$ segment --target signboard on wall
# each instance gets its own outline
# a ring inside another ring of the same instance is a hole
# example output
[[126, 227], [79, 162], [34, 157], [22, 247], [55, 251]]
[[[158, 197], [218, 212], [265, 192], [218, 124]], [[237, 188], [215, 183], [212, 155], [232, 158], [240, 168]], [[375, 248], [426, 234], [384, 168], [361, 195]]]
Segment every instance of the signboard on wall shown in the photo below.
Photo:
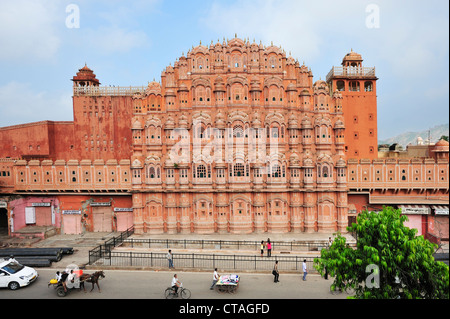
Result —
[[133, 210], [133, 208], [121, 208], [115, 207], [114, 210], [114, 212], [132, 212]]
[[413, 214], [420, 215], [426, 215], [430, 214], [430, 207], [423, 205], [400, 205], [399, 208], [401, 208], [402, 214], [409, 215], [415, 215]]
[[81, 214], [81, 210], [62, 210], [62, 214], [66, 215], [73, 214]]
[[109, 202], [92, 202], [90, 205], [91, 207], [94, 206], [98, 207], [103, 206], [111, 206], [111, 203]]
[[449, 215], [449, 207], [447, 206], [440, 206], [436, 205], [432, 207], [434, 209], [434, 213], [437, 215]]
[[31, 203], [32, 207], [49, 207], [52, 205], [49, 203], [39, 202], [41, 203]]

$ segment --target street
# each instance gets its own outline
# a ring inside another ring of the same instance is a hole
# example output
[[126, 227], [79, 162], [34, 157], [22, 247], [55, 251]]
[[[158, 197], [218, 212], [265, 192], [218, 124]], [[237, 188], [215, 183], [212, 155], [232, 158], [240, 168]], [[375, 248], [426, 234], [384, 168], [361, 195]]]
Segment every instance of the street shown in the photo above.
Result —
[[[343, 299], [347, 298], [347, 294], [333, 295], [328, 291], [333, 279], [326, 280], [317, 275], [308, 275], [307, 280], [303, 282], [301, 274], [280, 274], [279, 283], [273, 283], [273, 275], [269, 274], [245, 273], [240, 273], [240, 283], [236, 294], [222, 293], [209, 289], [212, 282], [212, 273], [196, 272], [160, 271], [118, 270], [105, 270], [106, 277], [99, 281], [101, 292], [96, 287], [90, 292], [91, 286], [90, 282], [85, 284], [87, 292], [80, 291], [76, 289], [72, 291], [65, 297], [58, 297], [55, 290], [52, 286], [48, 287], [48, 283], [55, 275], [55, 269], [38, 269], [39, 278], [29, 286], [14, 291], [4, 288], [0, 289], [0, 299], [164, 299], [164, 290], [170, 285], [172, 277], [176, 272], [183, 286], [192, 292], [191, 299], [255, 299]], [[93, 270], [85, 270], [84, 273], [93, 273]]]

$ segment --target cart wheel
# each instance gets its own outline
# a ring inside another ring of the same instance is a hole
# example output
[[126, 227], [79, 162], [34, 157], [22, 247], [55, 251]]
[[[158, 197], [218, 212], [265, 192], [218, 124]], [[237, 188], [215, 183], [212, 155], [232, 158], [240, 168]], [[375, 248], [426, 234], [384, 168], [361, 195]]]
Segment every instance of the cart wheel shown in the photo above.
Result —
[[64, 287], [61, 286], [57, 288], [56, 291], [57, 295], [60, 297], [64, 297], [66, 296], [66, 292], [64, 291]]

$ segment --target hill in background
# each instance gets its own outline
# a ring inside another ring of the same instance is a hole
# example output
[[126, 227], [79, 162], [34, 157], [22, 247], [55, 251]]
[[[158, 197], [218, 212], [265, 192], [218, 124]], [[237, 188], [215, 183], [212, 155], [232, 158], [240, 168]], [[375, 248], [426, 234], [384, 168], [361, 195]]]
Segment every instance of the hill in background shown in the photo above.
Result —
[[413, 146], [417, 144], [417, 138], [420, 136], [425, 144], [428, 140], [429, 134], [431, 138], [431, 143], [436, 143], [440, 138], [443, 135], [449, 136], [449, 124], [448, 124], [439, 125], [424, 131], [416, 132], [408, 132], [383, 140], [379, 140], [378, 144], [387, 144], [391, 145], [395, 143], [402, 145], [405, 148], [410, 142]]

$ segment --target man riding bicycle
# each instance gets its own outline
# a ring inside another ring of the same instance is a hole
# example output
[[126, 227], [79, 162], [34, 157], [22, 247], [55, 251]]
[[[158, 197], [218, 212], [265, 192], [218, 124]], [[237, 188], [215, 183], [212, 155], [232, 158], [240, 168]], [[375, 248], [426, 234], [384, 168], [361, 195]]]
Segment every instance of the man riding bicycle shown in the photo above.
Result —
[[178, 295], [178, 288], [181, 287], [181, 283], [178, 281], [177, 274], [175, 274], [172, 280], [172, 281], [171, 285], [174, 290], [175, 290], [175, 294]]

